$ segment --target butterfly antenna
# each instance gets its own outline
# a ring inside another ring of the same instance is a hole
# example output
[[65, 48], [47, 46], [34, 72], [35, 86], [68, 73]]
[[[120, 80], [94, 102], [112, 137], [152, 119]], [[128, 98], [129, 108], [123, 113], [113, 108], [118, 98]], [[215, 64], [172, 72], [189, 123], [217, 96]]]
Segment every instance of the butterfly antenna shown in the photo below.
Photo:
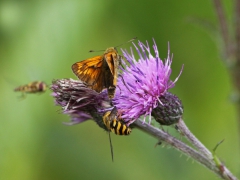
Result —
[[117, 46], [114, 47], [118, 47], [130, 42], [131, 42], [137, 39], [137, 37], [135, 37], [130, 40], [124, 43]]
[[110, 146], [111, 152], [112, 162], [114, 162], [113, 149], [111, 138], [110, 134], [110, 130], [109, 132], [109, 136]]
[[104, 51], [106, 50], [91, 50], [88, 52], [97, 52]]
[[[115, 46], [115, 48], [123, 45], [130, 42], [135, 41], [133, 40], [137, 39], [137, 37], [135, 37], [130, 40], [124, 43], [117, 46]], [[88, 52], [97, 52], [104, 51], [106, 50], [91, 50]]]

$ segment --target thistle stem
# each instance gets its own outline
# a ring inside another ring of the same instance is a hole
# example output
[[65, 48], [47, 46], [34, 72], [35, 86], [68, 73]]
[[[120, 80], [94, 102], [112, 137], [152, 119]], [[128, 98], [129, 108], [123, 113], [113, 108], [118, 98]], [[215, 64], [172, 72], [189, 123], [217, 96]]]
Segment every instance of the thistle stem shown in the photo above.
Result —
[[204, 155], [209, 159], [213, 159], [212, 153], [194, 136], [188, 128], [182, 119], [180, 118], [179, 122], [177, 123], [177, 127], [178, 127], [181, 133], [183, 133], [183, 134], [190, 143]]
[[[160, 141], [164, 142], [168, 144], [177, 150], [192, 158], [201, 164], [206, 167], [220, 177], [225, 180], [237, 180], [237, 179], [221, 162], [221, 166], [217, 166], [213, 158], [211, 158], [212, 156], [211, 152], [208, 150], [204, 150], [204, 154], [200, 151], [198, 151], [194, 149], [177, 139], [166, 132], [163, 131], [146, 123], [144, 123], [140, 120], [136, 120], [133, 124], [135, 127], [158, 139]], [[193, 137], [196, 139], [194, 135], [188, 130], [188, 137]], [[200, 142], [201, 146], [200, 145], [201, 149], [206, 149]], [[194, 140], [198, 142], [200, 141], [196, 140]], [[224, 171], [221, 170], [224, 169]]]

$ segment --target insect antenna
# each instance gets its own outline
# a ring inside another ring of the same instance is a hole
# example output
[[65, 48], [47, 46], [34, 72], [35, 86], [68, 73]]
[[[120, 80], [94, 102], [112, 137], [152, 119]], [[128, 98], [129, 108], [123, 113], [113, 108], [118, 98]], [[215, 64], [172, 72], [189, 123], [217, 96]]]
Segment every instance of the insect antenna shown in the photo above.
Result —
[[97, 52], [104, 51], [106, 50], [91, 50], [88, 52]]
[[115, 48], [121, 46], [125, 44], [133, 41], [137, 39], [137, 37], [135, 37], [130, 40], [117, 46], [115, 46]]
[[[133, 40], [137, 39], [137, 37], [135, 37], [130, 40], [126, 42], [119, 45], [115, 46], [115, 48], [123, 45], [130, 42], [135, 41]], [[97, 52], [104, 51], [106, 50], [91, 50], [88, 52]]]

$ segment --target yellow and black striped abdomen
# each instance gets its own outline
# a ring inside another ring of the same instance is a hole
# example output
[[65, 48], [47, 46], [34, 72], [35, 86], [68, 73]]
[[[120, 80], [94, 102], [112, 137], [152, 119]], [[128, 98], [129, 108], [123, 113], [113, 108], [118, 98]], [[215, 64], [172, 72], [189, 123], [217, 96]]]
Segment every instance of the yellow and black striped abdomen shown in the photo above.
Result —
[[111, 111], [109, 111], [105, 113], [103, 117], [103, 121], [108, 130], [116, 134], [117, 135], [129, 135], [131, 132], [131, 128], [128, 127], [121, 119], [116, 117], [115, 115], [114, 118], [110, 115], [111, 113]]
[[118, 135], [129, 135], [131, 133], [131, 129], [128, 127], [122, 122], [118, 120], [115, 120], [114, 118], [114, 120], [110, 122], [110, 125], [111, 131]]

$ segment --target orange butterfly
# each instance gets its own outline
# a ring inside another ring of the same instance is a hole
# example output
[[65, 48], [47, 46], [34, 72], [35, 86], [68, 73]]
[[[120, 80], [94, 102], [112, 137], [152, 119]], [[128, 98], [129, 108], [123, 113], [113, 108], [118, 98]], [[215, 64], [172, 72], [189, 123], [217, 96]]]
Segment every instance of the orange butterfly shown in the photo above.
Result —
[[[74, 73], [79, 79], [87, 84], [87, 86], [98, 92], [100, 92], [104, 89], [106, 88], [108, 92], [108, 96], [111, 100], [114, 97], [117, 84], [118, 72], [119, 63], [120, 63], [122, 57], [118, 54], [116, 47], [109, 47], [111, 48], [107, 48], [103, 55], [93, 57], [76, 63], [72, 65], [72, 69]], [[131, 42], [137, 38], [134, 38], [127, 42]]]
[[119, 61], [121, 60], [121, 56], [117, 52], [116, 48], [112, 47], [111, 47], [106, 50], [102, 56], [96, 56], [76, 63], [72, 65], [72, 69], [75, 74], [80, 80], [84, 82], [95, 91], [100, 92], [105, 88], [107, 88], [109, 98], [113, 98], [115, 93], [115, 89], [117, 84], [118, 71]]

